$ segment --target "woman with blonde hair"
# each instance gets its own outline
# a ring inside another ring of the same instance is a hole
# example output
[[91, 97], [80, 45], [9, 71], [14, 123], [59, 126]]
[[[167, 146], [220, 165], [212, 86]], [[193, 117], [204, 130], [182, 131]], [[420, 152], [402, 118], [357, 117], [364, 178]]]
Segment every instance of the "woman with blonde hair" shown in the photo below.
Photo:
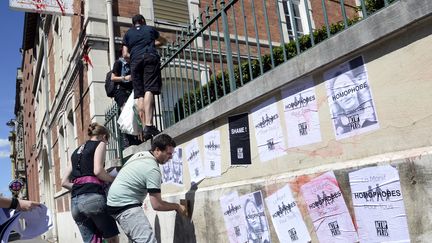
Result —
[[62, 186], [71, 190], [71, 210], [72, 216], [77, 224], [84, 242], [89, 243], [101, 242], [103, 237], [111, 243], [119, 243], [119, 238], [118, 236], [119, 232], [115, 220], [107, 213], [106, 202], [105, 183], [114, 181], [114, 177], [108, 174], [104, 168], [106, 149], [109, 137], [109, 130], [96, 122], [89, 125], [88, 132], [89, 139], [74, 151], [71, 157], [71, 162], [62, 181]]

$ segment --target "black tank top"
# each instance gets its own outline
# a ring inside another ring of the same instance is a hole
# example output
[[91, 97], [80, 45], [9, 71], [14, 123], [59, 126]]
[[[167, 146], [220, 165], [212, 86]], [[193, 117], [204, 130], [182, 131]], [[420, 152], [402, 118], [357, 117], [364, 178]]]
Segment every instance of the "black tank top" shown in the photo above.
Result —
[[[95, 176], [94, 171], [94, 157], [95, 151], [100, 142], [101, 141], [96, 141], [88, 140], [87, 142], [76, 149], [73, 153], [71, 157], [72, 165], [72, 172], [70, 178], [72, 180], [80, 177], [87, 176]], [[81, 194], [88, 193], [92, 193], [105, 194], [103, 186], [93, 183], [87, 183], [85, 184], [74, 184], [72, 188], [71, 196], [73, 197]]]

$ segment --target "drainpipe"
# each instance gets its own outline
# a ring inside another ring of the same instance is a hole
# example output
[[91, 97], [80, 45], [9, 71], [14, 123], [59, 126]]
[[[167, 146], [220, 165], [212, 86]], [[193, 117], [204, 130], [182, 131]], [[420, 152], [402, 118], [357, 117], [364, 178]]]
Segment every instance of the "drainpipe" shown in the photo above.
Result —
[[[49, 68], [48, 63], [48, 35], [50, 27], [47, 22], [47, 16], [45, 16], [43, 20], [43, 37], [42, 35], [44, 45], [43, 56], [44, 60], [44, 64], [45, 76], [43, 82], [44, 82], [45, 108], [46, 109], [45, 114], [45, 122], [44, 127], [46, 139], [47, 161], [50, 168], [47, 168], [50, 174], [50, 178], [44, 178], [44, 181], [48, 179], [49, 184], [49, 188], [48, 195], [49, 205], [57, 212], [56, 204], [54, 199], [51, 195], [54, 190], [52, 181], [53, 181], [51, 168], [53, 167], [52, 157], [51, 151], [52, 147], [51, 140], [50, 119], [50, 113], [49, 98], [50, 94], [49, 89], [49, 77], [50, 73], [48, 69]], [[55, 212], [53, 215], [54, 226], [53, 233], [53, 238], [57, 241], [57, 216]]]
[[108, 33], [109, 39], [109, 61], [110, 68], [112, 67], [115, 61], [115, 53], [114, 36], [113, 23], [112, 4], [112, 0], [106, 0], [107, 16]]

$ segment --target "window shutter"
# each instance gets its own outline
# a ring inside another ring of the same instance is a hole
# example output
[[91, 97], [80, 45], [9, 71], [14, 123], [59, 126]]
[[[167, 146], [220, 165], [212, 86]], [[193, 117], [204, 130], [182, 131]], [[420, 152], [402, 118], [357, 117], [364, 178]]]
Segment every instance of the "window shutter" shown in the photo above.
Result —
[[153, 0], [154, 8], [154, 12], [155, 20], [163, 22], [166, 22], [178, 24], [185, 24], [189, 22], [188, 4], [186, 0]]

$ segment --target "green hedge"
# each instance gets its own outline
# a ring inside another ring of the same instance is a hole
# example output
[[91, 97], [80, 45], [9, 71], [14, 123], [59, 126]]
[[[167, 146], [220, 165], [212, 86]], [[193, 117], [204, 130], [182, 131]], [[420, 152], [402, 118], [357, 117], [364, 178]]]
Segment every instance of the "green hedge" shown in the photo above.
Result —
[[[174, 107], [174, 118], [176, 122], [208, 105], [224, 95], [224, 86], [225, 88], [225, 94], [230, 93], [230, 89], [228, 71], [217, 73], [215, 81], [214, 75], [212, 75], [208, 84], [202, 86], [202, 94], [201, 92], [201, 88], [199, 87], [192, 91], [184, 93], [183, 97], [178, 100]], [[237, 88], [242, 86], [240, 76], [241, 72], [243, 80], [243, 85], [247, 83], [261, 74], [259, 60], [255, 59], [256, 60], [251, 60], [252, 78], [251, 78], [248, 61], [244, 61], [239, 65], [234, 65], [234, 75]], [[384, 7], [384, 0], [366, 0], [366, 6], [368, 13], [368, 15]], [[317, 44], [328, 38], [326, 28], [324, 25], [322, 28], [313, 31], [313, 35], [314, 43]], [[288, 60], [296, 56], [297, 54], [296, 41], [291, 41], [285, 45], [285, 52]], [[284, 62], [283, 47], [273, 47], [273, 56], [276, 67]], [[300, 51], [303, 52], [312, 47], [310, 35], [304, 35], [299, 38]], [[264, 73], [272, 69], [270, 53], [261, 57]], [[330, 25], [330, 33], [333, 35], [345, 29], [343, 21]], [[359, 21], [360, 17], [353, 19], [349, 19], [348, 24], [349, 26]], [[397, 0], [388, 0], [389, 3]], [[196, 96], [196, 105], [194, 100]], [[225, 79], [221, 79], [223, 75]], [[190, 99], [191, 104], [188, 103]], [[202, 96], [202, 103], [201, 100], [201, 94]]]

